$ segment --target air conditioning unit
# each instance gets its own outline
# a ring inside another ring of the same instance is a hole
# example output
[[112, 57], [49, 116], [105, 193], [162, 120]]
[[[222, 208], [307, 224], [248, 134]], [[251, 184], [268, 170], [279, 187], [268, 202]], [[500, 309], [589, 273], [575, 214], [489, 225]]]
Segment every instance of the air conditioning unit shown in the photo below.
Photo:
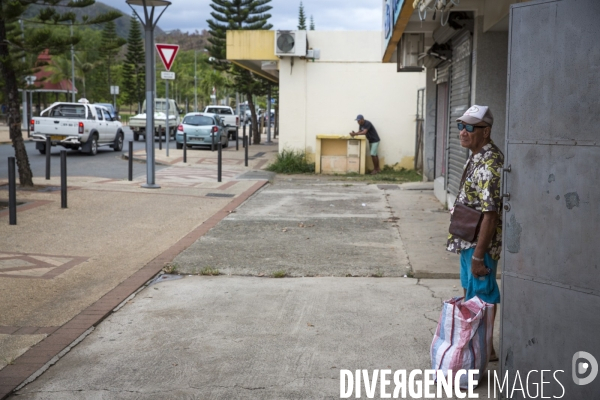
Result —
[[306, 31], [301, 30], [295, 31], [276, 31], [275, 38], [275, 55], [280, 56], [295, 56], [297, 57], [306, 56], [307, 52], [307, 44]]
[[404, 33], [402, 36], [397, 48], [397, 72], [419, 72], [423, 70], [423, 61], [420, 56], [424, 51], [424, 33]]

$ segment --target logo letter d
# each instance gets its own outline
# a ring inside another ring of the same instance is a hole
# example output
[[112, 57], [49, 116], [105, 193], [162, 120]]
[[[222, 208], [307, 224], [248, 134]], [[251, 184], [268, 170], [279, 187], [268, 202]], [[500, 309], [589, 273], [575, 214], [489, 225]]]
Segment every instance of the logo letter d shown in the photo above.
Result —
[[[598, 373], [598, 363], [594, 356], [589, 353], [582, 351], [578, 351], [580, 352], [575, 353], [572, 359], [572, 376], [575, 384], [580, 385], [586, 385], [592, 382], [596, 377]], [[579, 378], [578, 375], [587, 372], [590, 367], [591, 367], [589, 374], [586, 378]], [[578, 359], [585, 359], [587, 362], [577, 364]]]

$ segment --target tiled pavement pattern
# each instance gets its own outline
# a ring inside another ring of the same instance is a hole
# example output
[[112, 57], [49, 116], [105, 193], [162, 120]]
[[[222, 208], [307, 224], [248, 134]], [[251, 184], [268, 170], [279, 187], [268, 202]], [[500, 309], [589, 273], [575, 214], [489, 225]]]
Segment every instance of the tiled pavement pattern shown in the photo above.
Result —
[[13, 278], [46, 279], [51, 279], [71, 268], [87, 260], [87, 257], [63, 256], [58, 256], [39, 254], [24, 254], [0, 252], [0, 278], [4, 278], [8, 277]]

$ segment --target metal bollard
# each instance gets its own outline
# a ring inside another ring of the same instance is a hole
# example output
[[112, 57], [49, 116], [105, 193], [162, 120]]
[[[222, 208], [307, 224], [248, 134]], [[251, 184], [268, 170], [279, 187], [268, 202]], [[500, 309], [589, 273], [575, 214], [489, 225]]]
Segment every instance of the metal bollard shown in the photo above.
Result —
[[159, 124], [158, 128], [158, 132], [157, 130], [158, 136], [159, 146], [159, 150], [162, 150], [162, 138], [161, 131], [161, 127]]
[[[246, 124], [244, 124], [243, 127], [243, 138], [246, 138]], [[246, 141], [247, 140], [243, 139], [243, 147], [246, 147], [247, 143], [246, 145]]]
[[129, 141], [129, 145], [128, 154], [129, 152], [128, 159], [128, 180], [131, 181], [132, 181], [133, 171], [133, 141]]
[[9, 225], [17, 225], [16, 212], [16, 179], [15, 170], [16, 172], [15, 163], [15, 157], [8, 157], [8, 167], [9, 189]]
[[218, 182], [221, 182], [222, 180], [222, 144], [220, 140], [218, 143]]
[[236, 127], [236, 151], [240, 150], [239, 149], [239, 127]]
[[184, 132], [183, 137], [183, 162], [186, 163], [187, 163], [187, 133]]
[[245, 155], [245, 165], [247, 168], [248, 164], [248, 146], [247, 141], [248, 143], [248, 139], [245, 135], [244, 137], [244, 141]]
[[50, 159], [51, 151], [51, 140], [49, 136], [47, 136], [46, 139], [46, 175], [45, 179], [50, 181], [51, 169], [51, 157]]
[[61, 166], [61, 208], [67, 208], [67, 154], [66, 150], [61, 150], [60, 154]]

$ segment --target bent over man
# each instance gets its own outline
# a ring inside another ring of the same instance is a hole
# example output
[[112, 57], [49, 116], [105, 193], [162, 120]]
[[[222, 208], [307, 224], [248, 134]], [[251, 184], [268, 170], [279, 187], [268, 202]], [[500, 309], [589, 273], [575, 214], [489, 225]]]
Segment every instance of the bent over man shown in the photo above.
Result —
[[370, 174], [376, 174], [380, 172], [379, 161], [377, 153], [380, 139], [376, 130], [372, 123], [364, 119], [363, 115], [359, 114], [356, 119], [358, 122], [360, 130], [357, 132], [352, 131], [350, 134], [351, 136], [362, 135], [366, 135], [367, 140], [369, 141], [370, 151], [371, 157], [374, 165], [374, 169]]

